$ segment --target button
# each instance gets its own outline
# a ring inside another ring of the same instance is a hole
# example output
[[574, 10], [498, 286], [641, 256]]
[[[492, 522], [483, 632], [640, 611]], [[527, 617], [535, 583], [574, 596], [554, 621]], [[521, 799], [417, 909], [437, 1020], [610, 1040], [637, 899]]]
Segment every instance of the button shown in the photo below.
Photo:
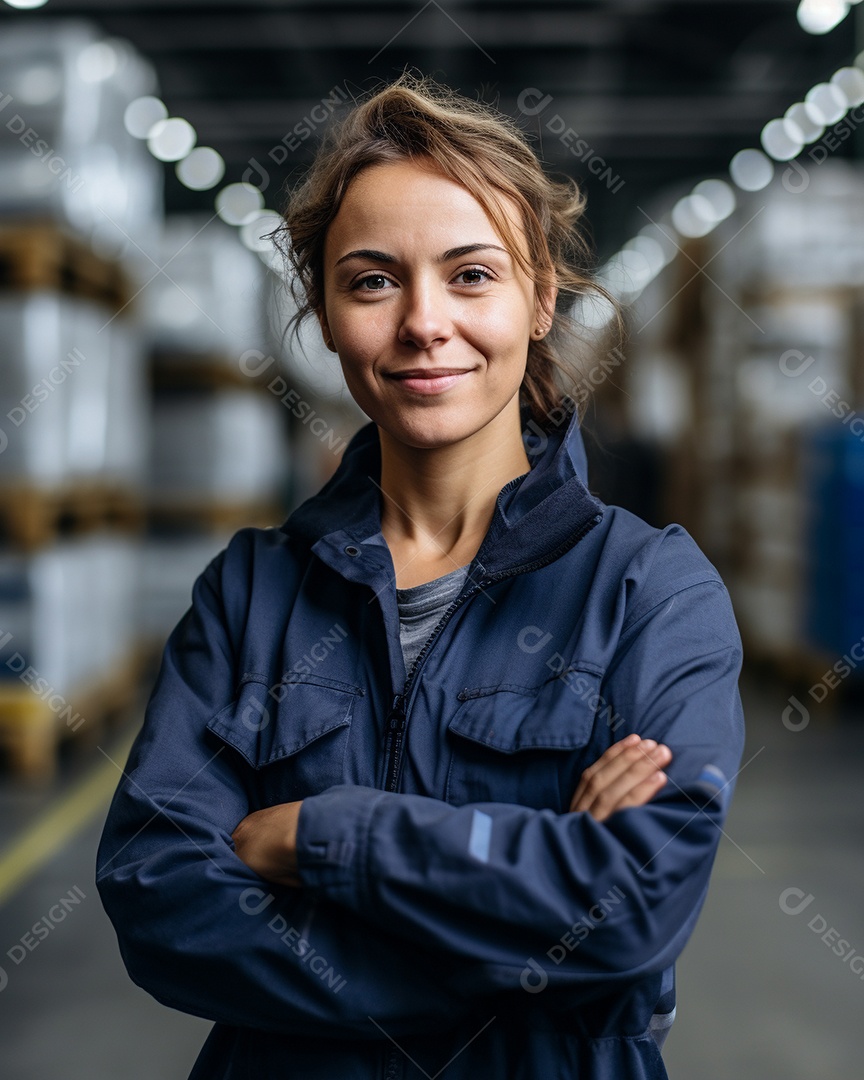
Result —
[[357, 546], [353, 545], [347, 545], [344, 549], [345, 553], [350, 556], [355, 556], [360, 554], [360, 550]]

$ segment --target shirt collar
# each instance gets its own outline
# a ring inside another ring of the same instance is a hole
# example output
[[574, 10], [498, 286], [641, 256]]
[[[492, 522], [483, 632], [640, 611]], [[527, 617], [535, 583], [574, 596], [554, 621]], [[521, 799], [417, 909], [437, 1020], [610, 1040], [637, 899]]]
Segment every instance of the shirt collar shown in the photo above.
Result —
[[[563, 419], [546, 433], [531, 419], [527, 405], [521, 407], [522, 439], [531, 467], [529, 472], [508, 482], [499, 492], [493, 517], [475, 561], [488, 574], [540, 561], [549, 561], [569, 548], [581, 534], [601, 519], [604, 505], [587, 490], [587, 463], [577, 410], [558, 410]], [[280, 530], [310, 547], [324, 541], [329, 548], [376, 539], [381, 531], [380, 502], [381, 455], [377, 424], [371, 421], [359, 429], [346, 446], [338, 468], [322, 488], [293, 511]]]

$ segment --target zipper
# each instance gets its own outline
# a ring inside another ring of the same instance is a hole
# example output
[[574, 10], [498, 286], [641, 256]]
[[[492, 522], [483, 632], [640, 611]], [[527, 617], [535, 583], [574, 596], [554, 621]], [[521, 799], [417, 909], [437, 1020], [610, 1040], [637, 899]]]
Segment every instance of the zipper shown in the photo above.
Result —
[[454, 600], [438, 622], [411, 666], [401, 692], [394, 695], [392, 706], [385, 719], [387, 763], [384, 790], [395, 792], [398, 787], [402, 748], [414, 683], [432, 645], [456, 610], [461, 604], [485, 586], [518, 574], [529, 572], [549, 564], [574, 546], [602, 520], [602, 513], [599, 513], [577, 532], [542, 559], [489, 576], [474, 584]]
[[[411, 666], [401, 692], [394, 695], [393, 703], [385, 721], [387, 736], [387, 766], [385, 776], [385, 790], [395, 792], [398, 787], [401, 756], [413, 685], [433, 643], [460, 604], [486, 585], [545, 566], [559, 557], [581, 540], [602, 518], [602, 511], [583, 526], [580, 530], [543, 559], [484, 578], [459, 596], [444, 613]], [[396, 1080], [401, 1074], [400, 1050], [391, 1045], [387, 1050], [385, 1062], [385, 1080]]]
[[402, 741], [407, 718], [404, 705], [405, 699], [404, 692], [395, 695], [393, 705], [386, 718], [386, 728], [388, 744], [387, 770], [385, 776], [385, 790], [395, 791], [398, 780], [397, 771], [401, 753]]
[[399, 1080], [402, 1071], [397, 1049], [391, 1045], [386, 1052], [384, 1080]]

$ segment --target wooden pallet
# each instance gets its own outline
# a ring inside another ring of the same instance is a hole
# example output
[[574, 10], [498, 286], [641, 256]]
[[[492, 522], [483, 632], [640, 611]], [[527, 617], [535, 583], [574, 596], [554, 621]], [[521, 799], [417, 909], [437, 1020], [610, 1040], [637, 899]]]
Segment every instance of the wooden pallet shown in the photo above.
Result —
[[162, 499], [151, 503], [149, 513], [150, 524], [158, 529], [178, 527], [183, 528], [198, 527], [210, 529], [238, 529], [248, 526], [262, 527], [279, 526], [285, 521], [287, 514], [283, 506], [269, 502], [234, 502], [179, 500]]
[[81, 237], [57, 222], [36, 220], [31, 222], [22, 220], [0, 226], [0, 288], [28, 290], [43, 288], [98, 301], [117, 311], [125, 308], [132, 298], [133, 290], [121, 265], [94, 252]]
[[82, 746], [94, 746], [114, 722], [128, 713], [142, 692], [144, 677], [150, 670], [151, 658], [149, 649], [136, 648], [124, 660], [102, 676], [64, 695], [49, 691], [50, 680], [45, 679], [44, 687], [37, 683], [38, 673], [31, 676], [28, 683], [9, 680], [0, 684], [0, 740], [8, 770], [17, 777], [28, 782], [48, 782], [56, 775], [60, 746], [72, 740]]
[[145, 521], [144, 505], [140, 495], [125, 490], [94, 484], [81, 483], [58, 489], [41, 489], [23, 485], [3, 484], [0, 488], [0, 542], [24, 551], [31, 551], [64, 536], [80, 534], [104, 525], [134, 530], [143, 528]]
[[157, 393], [215, 391], [225, 389], [267, 389], [268, 383], [282, 374], [276, 364], [267, 365], [261, 374], [247, 375], [241, 367], [239, 357], [204, 351], [200, 352], [160, 349], [152, 352], [149, 365], [151, 388]]

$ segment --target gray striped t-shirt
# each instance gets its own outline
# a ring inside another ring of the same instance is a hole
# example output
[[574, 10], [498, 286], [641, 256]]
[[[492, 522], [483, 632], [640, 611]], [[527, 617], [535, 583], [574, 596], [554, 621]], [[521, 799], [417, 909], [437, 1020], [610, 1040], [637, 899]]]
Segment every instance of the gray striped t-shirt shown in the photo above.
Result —
[[400, 636], [406, 670], [408, 671], [446, 609], [461, 591], [470, 563], [447, 574], [425, 583], [405, 589], [396, 589], [397, 601], [400, 619]]

